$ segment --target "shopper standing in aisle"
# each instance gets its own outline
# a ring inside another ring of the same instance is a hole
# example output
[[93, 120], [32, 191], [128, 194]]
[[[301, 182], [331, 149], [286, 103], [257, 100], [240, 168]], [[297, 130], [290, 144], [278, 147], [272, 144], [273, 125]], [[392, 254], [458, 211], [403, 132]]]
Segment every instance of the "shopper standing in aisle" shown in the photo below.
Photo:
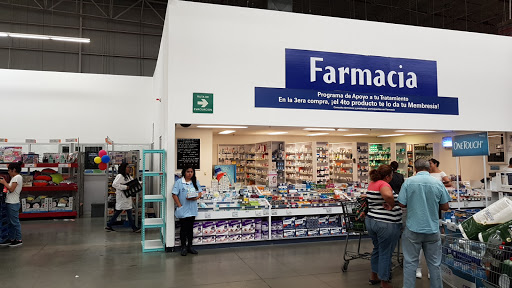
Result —
[[401, 188], [403, 183], [404, 183], [404, 176], [400, 173], [397, 172], [398, 166], [398, 162], [394, 161], [393, 160], [390, 164], [390, 165], [393, 170], [393, 175], [392, 180], [388, 183], [396, 194], [399, 194]]
[[124, 211], [126, 211], [128, 218], [130, 224], [133, 231], [137, 233], [141, 232], [141, 229], [136, 227], [133, 217], [132, 212], [133, 206], [133, 202], [132, 197], [128, 197], [124, 194], [124, 190], [127, 190], [129, 187], [125, 184], [133, 180], [130, 174], [131, 172], [131, 168], [128, 164], [123, 162], [118, 169], [118, 174], [112, 183], [112, 187], [116, 189], [116, 202], [114, 215], [112, 216], [105, 229], [109, 231], [115, 231], [112, 227], [120, 214]]
[[181, 255], [186, 257], [187, 253], [194, 254], [199, 254], [196, 250], [192, 248], [193, 236], [193, 225], [198, 212], [197, 200], [201, 198], [202, 194], [201, 186], [200, 185], [196, 178], [195, 169], [191, 167], [185, 167], [182, 171], [182, 177], [175, 182], [173, 189], [172, 194], [176, 207], [175, 216], [179, 219], [181, 227], [180, 233], [181, 249]]
[[400, 193], [398, 199], [400, 206], [408, 208], [406, 227], [402, 235], [402, 245], [404, 260], [403, 266], [404, 280], [403, 288], [408, 288], [415, 287], [416, 277], [416, 268], [418, 265], [420, 250], [423, 249], [425, 257], [430, 274], [430, 288], [443, 288], [440, 269], [441, 259], [441, 242], [438, 217], [439, 208], [445, 211], [449, 209], [449, 205], [450, 197], [444, 185], [429, 174], [430, 166], [429, 160], [421, 159], [417, 159], [415, 163], [416, 176], [409, 178], [403, 185]]
[[446, 175], [446, 173], [439, 169], [440, 162], [433, 158], [429, 160], [430, 166], [430, 175], [435, 178], [442, 182], [445, 187], [452, 187], [450, 178]]
[[16, 162], [8, 164], [8, 173], [11, 178], [9, 183], [6, 182], [4, 178], [0, 178], [0, 184], [4, 185], [4, 190], [7, 194], [6, 199], [8, 222], [8, 239], [2, 243], [0, 243], [1, 246], [5, 246], [14, 247], [19, 246], [23, 244], [22, 240], [21, 227], [19, 219], [20, 201], [20, 195], [23, 185], [23, 179], [20, 174], [21, 170], [21, 162]]
[[392, 256], [400, 235], [402, 219], [402, 210], [397, 204], [396, 199], [397, 195], [393, 191], [389, 183], [392, 179], [393, 175], [393, 169], [388, 165], [380, 165], [378, 169], [370, 171], [370, 176], [371, 182], [368, 187], [367, 197], [368, 201], [368, 213], [365, 220], [366, 227], [374, 245], [371, 258], [371, 274], [369, 282], [372, 285], [380, 283], [383, 288], [392, 287], [390, 283], [391, 265]]

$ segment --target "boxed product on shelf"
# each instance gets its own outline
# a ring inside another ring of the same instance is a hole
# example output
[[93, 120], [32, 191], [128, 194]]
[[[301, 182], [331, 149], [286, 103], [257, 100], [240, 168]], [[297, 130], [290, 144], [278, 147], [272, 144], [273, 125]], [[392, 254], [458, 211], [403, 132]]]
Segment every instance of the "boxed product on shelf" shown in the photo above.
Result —
[[23, 181], [23, 187], [32, 187], [33, 185], [33, 183], [34, 179], [32, 175], [22, 175]]
[[281, 220], [272, 220], [271, 225], [271, 231], [283, 230], [283, 221]]
[[215, 243], [216, 237], [217, 236], [212, 235], [210, 236], [203, 236], [202, 239], [202, 244], [206, 244]]
[[330, 235], [342, 235], [343, 233], [342, 229], [341, 227], [337, 227], [335, 228], [330, 228]]
[[321, 215], [318, 217], [319, 223], [319, 228], [326, 228], [328, 227], [329, 215]]
[[[261, 240], [263, 239], [263, 235], [264, 234], [260, 233], [256, 232], [258, 233], [254, 233], [254, 240]], [[268, 235], [267, 233], [267, 238], [265, 239], [268, 239]]]
[[262, 219], [258, 218], [254, 219], [255, 234], [256, 233], [261, 233], [262, 229]]
[[229, 233], [229, 222], [226, 220], [220, 220], [216, 222], [216, 235], [228, 235]]
[[193, 245], [197, 245], [202, 244], [202, 237], [193, 237], [192, 245], [193, 243]]
[[228, 242], [238, 242], [242, 241], [242, 235], [240, 234], [232, 234], [234, 235], [229, 235], [228, 238]]
[[330, 229], [328, 228], [320, 228], [319, 231], [319, 236], [325, 236], [330, 235]]
[[205, 221], [203, 222], [202, 223], [202, 232], [203, 236], [208, 236], [217, 234], [216, 233], [216, 222], [212, 221]]
[[41, 213], [48, 212], [49, 210], [49, 206], [51, 202], [51, 198], [46, 198], [38, 197], [34, 199], [30, 197], [26, 198], [21, 198], [21, 203], [22, 213]]
[[193, 236], [195, 237], [202, 236], [202, 227], [203, 223], [201, 222], [195, 222], [193, 225]]
[[307, 236], [313, 237], [315, 236], [319, 236], [319, 229], [307, 229]]
[[255, 233], [255, 220], [253, 219], [243, 219], [241, 222], [241, 230], [242, 234], [251, 234]]
[[282, 239], [283, 237], [283, 232], [284, 234], [283, 230], [276, 230], [271, 232], [271, 238], [274, 239]]
[[5, 163], [18, 162], [22, 161], [22, 147], [0, 147], [0, 163]]
[[307, 237], [308, 231], [307, 229], [296, 229], [295, 232], [296, 237]]
[[[295, 238], [296, 236], [296, 232], [293, 228], [293, 230], [289, 229], [285, 230], [283, 230], [282, 238]], [[271, 237], [274, 238], [274, 235]]]
[[30, 153], [28, 154], [22, 154], [22, 162], [25, 164], [37, 164], [39, 161], [39, 154]]
[[241, 241], [251, 241], [255, 240], [255, 234], [242, 234], [241, 237]]
[[328, 219], [328, 223], [327, 226], [330, 227], [334, 228], [337, 227], [341, 227], [340, 224], [340, 216], [338, 215], [329, 215]]
[[306, 220], [306, 228], [309, 229], [318, 229], [319, 227], [319, 216], [308, 216]]
[[261, 235], [262, 237], [262, 239], [268, 239], [269, 237], [269, 232], [267, 231], [262, 231]]
[[282, 228], [285, 229], [294, 229], [295, 224], [295, 217], [284, 217], [282, 223]]
[[218, 243], [225, 243], [229, 241], [229, 235], [216, 235], [215, 238], [215, 242]]
[[73, 211], [73, 197], [63, 197], [59, 198], [49, 198], [49, 211], [51, 211], [68, 212]]
[[241, 234], [241, 226], [242, 224], [240, 219], [236, 219], [234, 220], [229, 220], [228, 225], [228, 234], [230, 235]]
[[294, 225], [296, 229], [304, 229], [306, 228], [306, 224], [307, 218], [306, 216], [296, 216], [295, 219]]
[[268, 232], [269, 230], [269, 222], [267, 221], [262, 221], [261, 224], [261, 231], [263, 231]]

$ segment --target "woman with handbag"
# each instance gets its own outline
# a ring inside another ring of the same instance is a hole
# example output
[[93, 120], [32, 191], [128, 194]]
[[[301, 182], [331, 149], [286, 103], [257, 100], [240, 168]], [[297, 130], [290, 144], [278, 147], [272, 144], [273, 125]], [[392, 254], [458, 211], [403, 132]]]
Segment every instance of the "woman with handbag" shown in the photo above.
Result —
[[172, 191], [172, 196], [176, 206], [175, 215], [179, 220], [181, 226], [180, 230], [181, 252], [181, 256], [186, 256], [188, 253], [193, 254], [199, 254], [196, 250], [192, 248], [193, 236], [193, 227], [195, 218], [198, 214], [198, 207], [197, 200], [201, 198], [202, 194], [202, 190], [200, 185], [196, 178], [195, 169], [191, 167], [185, 167], [182, 171], [182, 176], [180, 179], [176, 180]]
[[115, 231], [112, 227], [119, 215], [124, 211], [126, 211], [130, 225], [134, 233], [140, 233], [141, 229], [135, 226], [135, 225], [132, 213], [133, 204], [132, 197], [125, 195], [124, 190], [127, 190], [129, 188], [126, 184], [134, 179], [130, 175], [132, 168], [126, 163], [122, 163], [118, 169], [118, 174], [112, 183], [112, 187], [116, 189], [116, 199], [115, 212], [105, 228], [108, 231]]
[[369, 281], [371, 285], [380, 284], [384, 288], [392, 287], [390, 283], [391, 269], [391, 262], [393, 253], [401, 233], [402, 211], [396, 200], [397, 196], [393, 191], [389, 183], [392, 179], [393, 175], [393, 170], [390, 165], [380, 165], [378, 169], [370, 171], [370, 182], [367, 193], [368, 207], [368, 213], [365, 219], [366, 228], [374, 246], [371, 258], [371, 273]]

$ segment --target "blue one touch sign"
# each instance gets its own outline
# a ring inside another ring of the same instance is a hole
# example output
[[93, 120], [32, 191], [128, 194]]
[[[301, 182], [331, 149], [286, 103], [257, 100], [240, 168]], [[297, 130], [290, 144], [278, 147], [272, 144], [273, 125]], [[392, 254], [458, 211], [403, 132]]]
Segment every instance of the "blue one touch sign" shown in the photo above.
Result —
[[469, 134], [457, 136], [453, 137], [452, 155], [453, 157], [470, 156], [489, 155], [488, 132], [480, 132], [482, 133]]
[[436, 114], [458, 115], [458, 98], [438, 97], [437, 80], [437, 66], [435, 61], [399, 58], [395, 58], [315, 51], [286, 49], [286, 88], [269, 88], [255, 87], [255, 107], [303, 109], [338, 110]]

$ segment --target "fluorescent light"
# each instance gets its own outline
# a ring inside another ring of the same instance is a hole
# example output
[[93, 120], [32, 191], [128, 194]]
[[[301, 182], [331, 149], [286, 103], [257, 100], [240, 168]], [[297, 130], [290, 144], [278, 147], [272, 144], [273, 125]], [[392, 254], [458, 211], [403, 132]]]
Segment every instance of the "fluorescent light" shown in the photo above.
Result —
[[312, 134], [308, 134], [305, 136], [316, 136], [327, 135], [330, 133], [316, 133]]
[[338, 131], [348, 131], [348, 129], [339, 128], [339, 129], [336, 130]]
[[223, 131], [218, 133], [219, 134], [230, 134], [236, 132], [235, 130], [227, 130]]
[[386, 135], [380, 135], [376, 137], [390, 137], [399, 136], [403, 136], [406, 134], [390, 134]]
[[348, 135], [344, 135], [342, 136], [347, 136], [351, 137], [352, 136], [365, 136], [369, 134], [346, 134]]
[[335, 131], [335, 129], [333, 128], [305, 128], [302, 130], [311, 131]]
[[240, 129], [249, 128], [246, 126], [227, 126], [209, 125], [200, 125], [196, 127], [199, 128], [213, 128], [230, 129]]
[[50, 36], [44, 35], [30, 34], [12, 33], [8, 33], [8, 36], [16, 38], [25, 38], [32, 39], [49, 40], [50, 38]]
[[51, 41], [52, 40], [61, 41], [75, 42], [86, 43], [90, 43], [90, 39], [88, 38], [84, 38], [68, 37], [54, 36], [50, 36]]
[[286, 134], [289, 132], [270, 132], [272, 133], [267, 133], [267, 135], [279, 135]]
[[4, 32], [0, 32], [0, 37], [7, 37], [8, 35], [8, 33]]
[[431, 133], [436, 132], [438, 131], [424, 130], [395, 130], [395, 132], [404, 133]]

